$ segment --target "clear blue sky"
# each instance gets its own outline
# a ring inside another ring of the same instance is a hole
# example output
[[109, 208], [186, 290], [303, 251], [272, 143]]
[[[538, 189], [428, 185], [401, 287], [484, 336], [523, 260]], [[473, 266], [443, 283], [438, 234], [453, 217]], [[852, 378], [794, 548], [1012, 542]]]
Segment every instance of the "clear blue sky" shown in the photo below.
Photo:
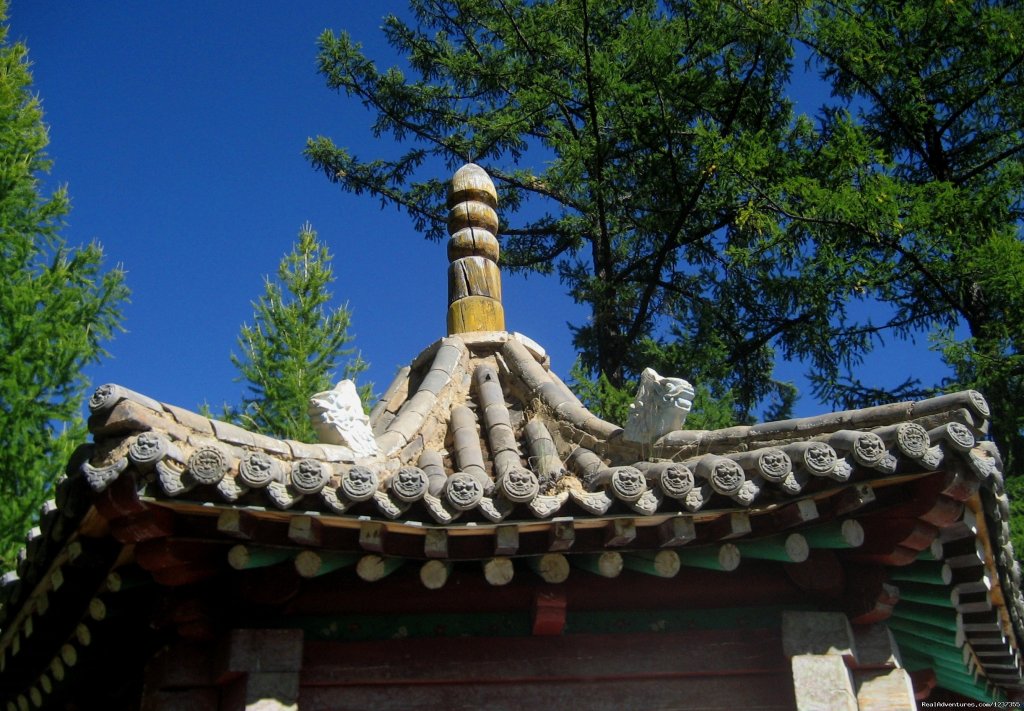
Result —
[[[108, 345], [113, 357], [89, 371], [94, 384], [111, 381], [185, 408], [239, 402], [244, 387], [229, 360], [241, 323], [252, 320], [252, 303], [263, 291], [263, 276], [274, 271], [304, 222], [310, 221], [335, 255], [336, 297], [351, 307], [356, 345], [372, 366], [367, 378], [382, 392], [398, 369], [446, 331], [446, 249], [415, 234], [409, 218], [367, 197], [348, 196], [312, 169], [301, 154], [307, 137], [324, 134], [368, 157], [388, 150], [369, 133], [370, 116], [357, 102], [328, 90], [315, 68], [316, 40], [322, 29], [348, 30], [382, 66], [398, 63], [379, 30], [384, 14], [406, 10], [406, 2], [183, 0], [160, 2], [70, 2], [66, 0], [12, 0], [9, 37], [27, 42], [51, 137], [52, 184], [68, 183], [73, 207], [64, 235], [72, 244], [99, 239], [111, 263], [123, 264], [133, 295], [124, 320], [127, 331]], [[567, 322], [582, 323], [587, 313], [565, 296], [557, 278], [505, 276], [503, 286], [507, 326], [540, 342], [552, 356], [554, 370], [566, 379], [574, 358]], [[933, 358], [920, 343], [917, 349], [888, 349], [866, 365], [866, 381], [877, 375], [892, 385]], [[814, 111], [814, 87], [798, 86], [792, 90], [806, 111]], [[803, 396], [796, 414], [812, 414], [829, 409]], [[779, 376], [792, 380], [798, 369], [782, 365]]]

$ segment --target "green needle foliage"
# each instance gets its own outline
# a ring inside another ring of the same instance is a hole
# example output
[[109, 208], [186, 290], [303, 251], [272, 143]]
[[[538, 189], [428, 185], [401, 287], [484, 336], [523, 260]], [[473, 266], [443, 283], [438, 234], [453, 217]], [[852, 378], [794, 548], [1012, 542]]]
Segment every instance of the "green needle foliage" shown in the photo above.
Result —
[[[1023, 439], [1021, 236], [1024, 9], [1016, 2], [925, 0], [784, 0], [777, 2], [690, 0], [411, 0], [411, 19], [385, 18], [385, 37], [405, 59], [407, 69], [379, 69], [349, 35], [326, 32], [320, 38], [319, 67], [329, 87], [363, 103], [375, 117], [374, 130], [400, 146], [387, 157], [360, 156], [322, 136], [308, 141], [306, 152], [313, 165], [347, 192], [370, 195], [410, 213], [418, 230], [437, 240], [445, 235], [443, 170], [472, 159], [494, 176], [503, 208], [503, 268], [558, 275], [570, 294], [590, 308], [590, 319], [573, 327], [582, 361], [574, 376], [581, 394], [608, 417], [621, 410], [642, 367], [685, 377], [700, 388], [712, 423], [722, 421], [720, 404], [729, 405], [731, 421], [787, 416], [797, 392], [773, 376], [778, 360], [800, 361], [819, 400], [848, 408], [973, 386], [985, 392], [994, 406], [996, 437], [1012, 468]], [[953, 370], [947, 382], [920, 382], [912, 370], [898, 387], [862, 381], [855, 375], [868, 352], [889, 342], [930, 338]], [[793, 115], [788, 85], [812, 75], [830, 94], [815, 117]], [[807, 74], [792, 72], [797, 51], [810, 59]]]
[[[792, 49], [784, 31], [792, 21], [792, 3], [765, 3], [755, 17], [719, 1], [673, 2], [604, 0], [528, 2], [524, 0], [413, 0], [414, 23], [388, 16], [383, 29], [390, 43], [406, 57], [414, 78], [395, 68], [380, 72], [348, 35], [325, 32], [320, 39], [319, 66], [329, 86], [359, 100], [376, 116], [374, 130], [408, 146], [399, 157], [364, 159], [324, 137], [309, 140], [307, 154], [313, 165], [348, 192], [369, 194], [409, 212], [419, 230], [436, 240], [445, 236], [445, 171], [469, 160], [481, 164], [495, 180], [502, 209], [502, 265], [506, 270], [557, 274], [576, 301], [590, 305], [590, 319], [572, 329], [586, 377], [603, 378], [599, 391], [618, 401], [646, 365], [699, 382], [716, 379], [724, 393], [736, 389], [736, 414], [745, 418], [755, 403], [779, 389], [771, 376], [775, 353], [771, 339], [796, 332], [786, 313], [793, 295], [768, 246], [751, 248], [758, 225], [740, 223], [741, 210], [756, 198], [735, 177], [741, 169], [775, 180], [788, 168], [783, 145], [791, 125], [790, 107], [782, 94]], [[759, 296], [749, 307], [744, 300], [751, 293]], [[748, 280], [735, 274], [740, 263]]]
[[[815, 258], [804, 272], [848, 289], [836, 295], [851, 301], [870, 299], [885, 305], [872, 311], [875, 317], [836, 331], [838, 350], [853, 360], [883, 338], [898, 339], [929, 333], [954, 371], [945, 389], [974, 387], [984, 392], [993, 406], [995, 435], [1011, 472], [1024, 453], [1024, 373], [1021, 350], [1024, 345], [1024, 249], [1021, 231], [1024, 183], [1024, 8], [1017, 2], [948, 2], [944, 0], [875, 0], [864, 2], [813, 2], [796, 37], [807, 46], [835, 94], [813, 130], [806, 126], [796, 147], [806, 168], [777, 193], [790, 240], [804, 243]], [[839, 361], [818, 371], [815, 386], [820, 398], [845, 406], [872, 404], [895, 395], [851, 377]], [[936, 383], [916, 383], [911, 372], [901, 395], [917, 395], [935, 387]]]
[[[232, 354], [231, 359], [248, 385], [248, 393], [238, 411], [228, 412], [229, 417], [247, 428], [265, 434], [307, 442], [318, 441], [307, 415], [310, 395], [333, 388], [338, 367], [345, 358], [341, 378], [353, 379], [368, 367], [354, 349], [346, 346], [354, 339], [348, 332], [352, 315], [346, 306], [329, 307], [333, 297], [330, 288], [335, 278], [330, 264], [332, 257], [309, 224], [301, 229], [291, 252], [284, 256], [278, 268], [276, 281], [266, 277], [264, 294], [254, 304], [254, 325], [243, 325], [238, 341], [242, 356]], [[371, 385], [360, 388], [360, 395], [365, 405], [371, 396]]]
[[[26, 46], [7, 42], [7, 25], [0, 25], [0, 568], [11, 569], [40, 505], [48, 498], [73, 449], [84, 440], [85, 430], [80, 414], [89, 383], [82, 370], [106, 354], [101, 344], [120, 330], [121, 308], [129, 296], [121, 269], [102, 270], [103, 252], [98, 243], [79, 248], [68, 246], [58, 233], [69, 210], [69, 197], [63, 187], [48, 195], [40, 194], [40, 176], [52, 167], [45, 153], [48, 137], [39, 100], [32, 93]], [[6, 3], [0, 3], [0, 24], [6, 19]]]

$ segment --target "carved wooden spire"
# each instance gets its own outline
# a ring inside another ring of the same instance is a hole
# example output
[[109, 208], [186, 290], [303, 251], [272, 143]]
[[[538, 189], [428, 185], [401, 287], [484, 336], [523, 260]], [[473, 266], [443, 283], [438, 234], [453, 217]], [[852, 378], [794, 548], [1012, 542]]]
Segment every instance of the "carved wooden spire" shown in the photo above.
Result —
[[448, 244], [449, 270], [448, 274], [449, 298], [447, 325], [449, 335], [477, 331], [504, 331], [505, 327], [501, 295], [500, 272], [497, 264], [499, 249], [497, 238], [498, 218], [496, 211], [497, 197], [494, 185], [484, 170], [475, 164], [469, 163], [460, 168], [452, 178], [447, 201], [449, 209], [448, 224], [450, 239]]

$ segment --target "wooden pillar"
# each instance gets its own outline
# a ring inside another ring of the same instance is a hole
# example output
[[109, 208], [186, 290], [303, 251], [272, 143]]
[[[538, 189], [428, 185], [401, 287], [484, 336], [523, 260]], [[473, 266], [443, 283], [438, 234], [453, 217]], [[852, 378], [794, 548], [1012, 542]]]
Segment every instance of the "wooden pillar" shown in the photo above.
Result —
[[242, 629], [229, 632], [222, 653], [219, 682], [225, 687], [221, 697], [221, 711], [293, 711], [298, 709], [299, 692], [304, 640], [302, 631], [293, 629]]

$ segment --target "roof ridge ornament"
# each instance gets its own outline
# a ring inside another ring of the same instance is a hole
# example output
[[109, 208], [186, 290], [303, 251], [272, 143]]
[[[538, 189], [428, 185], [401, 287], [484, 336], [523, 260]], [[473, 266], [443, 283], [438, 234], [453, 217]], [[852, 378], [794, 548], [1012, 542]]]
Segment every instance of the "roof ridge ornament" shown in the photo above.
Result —
[[496, 235], [498, 230], [497, 195], [493, 182], [484, 170], [476, 164], [468, 163], [460, 168], [453, 176], [447, 197], [449, 242], [447, 247], [449, 257], [447, 331], [448, 335], [480, 331], [505, 331], [505, 325], [501, 294], [500, 272], [498, 267], [499, 245]]
[[638, 390], [633, 403], [629, 407], [628, 419], [625, 425], [623, 436], [625, 440], [651, 445], [660, 437], [670, 432], [682, 429], [687, 415], [692, 408], [695, 391], [692, 385], [682, 378], [661, 376], [654, 369], [647, 367], [641, 374]]
[[369, 418], [365, 415], [355, 383], [348, 378], [338, 382], [332, 390], [316, 393], [310, 397], [308, 411], [311, 423], [321, 443], [345, 446], [351, 449], [356, 457], [375, 457], [381, 453], [369, 425]]

